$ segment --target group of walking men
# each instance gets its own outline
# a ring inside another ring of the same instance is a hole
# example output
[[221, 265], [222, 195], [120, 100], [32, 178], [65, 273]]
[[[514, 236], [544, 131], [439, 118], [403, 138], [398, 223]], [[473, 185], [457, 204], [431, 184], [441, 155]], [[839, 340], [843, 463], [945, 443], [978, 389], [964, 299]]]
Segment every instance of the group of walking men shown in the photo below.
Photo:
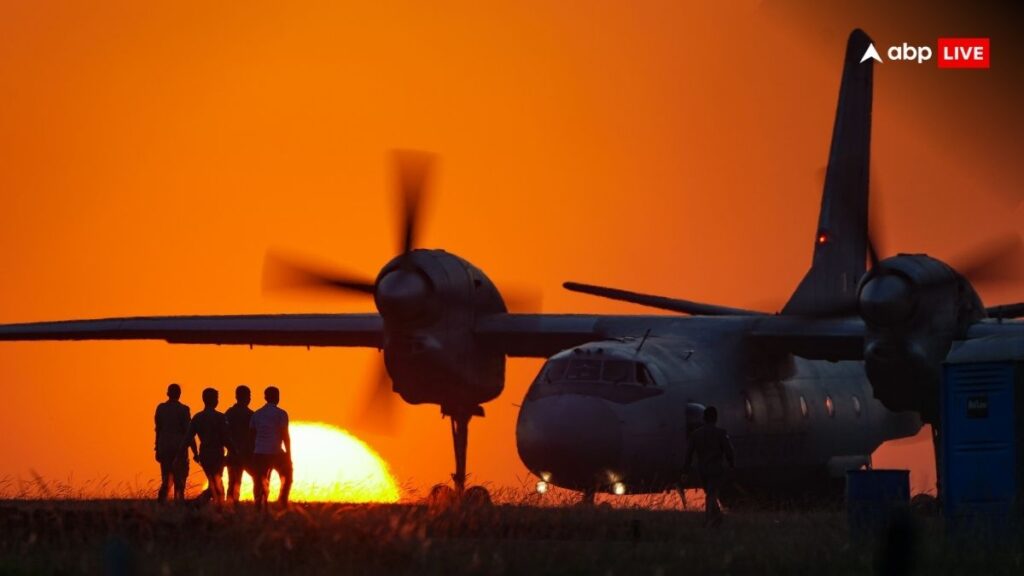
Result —
[[[223, 413], [218, 411], [219, 393], [215, 388], [205, 388], [202, 393], [204, 409], [192, 416], [189, 407], [180, 401], [181, 389], [177, 383], [167, 387], [167, 401], [158, 405], [155, 414], [155, 454], [160, 467], [161, 481], [157, 500], [165, 502], [172, 482], [175, 500], [183, 500], [189, 471], [188, 450], [202, 468], [209, 485], [200, 498], [220, 503], [226, 499], [238, 503], [242, 473], [248, 473], [253, 480], [254, 499], [259, 508], [267, 503], [270, 473], [276, 471], [281, 481], [279, 502], [287, 504], [293, 476], [288, 414], [279, 407], [280, 393], [276, 387], [267, 387], [264, 392], [266, 404], [255, 412], [249, 408], [252, 393], [247, 386], [237, 386], [235, 393], [236, 403]], [[226, 495], [222, 477], [226, 466], [228, 474]]]

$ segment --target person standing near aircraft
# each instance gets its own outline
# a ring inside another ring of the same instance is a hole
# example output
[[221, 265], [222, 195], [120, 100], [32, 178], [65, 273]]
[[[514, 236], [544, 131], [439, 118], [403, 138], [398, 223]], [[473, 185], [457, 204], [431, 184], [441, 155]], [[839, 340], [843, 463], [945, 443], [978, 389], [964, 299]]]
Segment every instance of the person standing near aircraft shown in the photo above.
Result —
[[276, 471], [281, 481], [280, 494], [278, 500], [282, 505], [287, 505], [292, 479], [292, 455], [288, 414], [278, 407], [280, 396], [279, 390], [273, 386], [265, 388], [264, 396], [267, 403], [253, 414], [250, 425], [254, 441], [253, 467], [256, 474], [254, 481], [254, 495], [257, 508], [262, 508], [268, 501], [269, 481], [271, 472]]
[[705, 494], [705, 516], [704, 525], [708, 527], [717, 527], [721, 522], [722, 514], [718, 499], [719, 493], [725, 477], [725, 462], [731, 470], [735, 465], [733, 448], [726, 430], [717, 427], [717, 409], [713, 406], [709, 406], [704, 410], [703, 417], [704, 423], [691, 434], [689, 439], [684, 466], [684, 475], [689, 473], [694, 452], [698, 459], [698, 471]]
[[171, 383], [167, 389], [167, 401], [158, 405], [155, 412], [155, 455], [161, 470], [161, 482], [158, 494], [158, 502], [166, 502], [169, 486], [173, 479], [174, 499], [180, 501], [184, 500], [185, 484], [189, 471], [186, 437], [190, 420], [190, 408], [180, 402], [181, 388], [177, 383]]
[[227, 498], [235, 503], [239, 501], [241, 480], [243, 472], [248, 473], [255, 483], [256, 476], [252, 467], [253, 445], [252, 438], [250, 434], [250, 424], [253, 412], [249, 407], [251, 400], [251, 392], [248, 386], [240, 385], [235, 390], [236, 403], [225, 412], [229, 439], [227, 461], [228, 479]]
[[[216, 410], [219, 400], [219, 392], [212, 388], [205, 388], [202, 394], [204, 409], [193, 417], [189, 426], [185, 441], [182, 445], [181, 451], [186, 451], [187, 447], [191, 447], [196, 462], [200, 464], [207, 479], [209, 496], [215, 503], [221, 503], [224, 499], [223, 475], [225, 460], [225, 449], [230, 443], [225, 415]], [[197, 435], [201, 445], [197, 451], [195, 440]]]

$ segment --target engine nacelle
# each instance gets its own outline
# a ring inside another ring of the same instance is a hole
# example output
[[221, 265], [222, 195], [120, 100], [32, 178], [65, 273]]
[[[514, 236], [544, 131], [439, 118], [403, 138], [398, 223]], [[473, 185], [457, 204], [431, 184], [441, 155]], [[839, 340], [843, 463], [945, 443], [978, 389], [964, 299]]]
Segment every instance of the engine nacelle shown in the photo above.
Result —
[[384, 359], [393, 382], [394, 391], [410, 404], [435, 403], [449, 410], [469, 410], [498, 396], [504, 385], [505, 357], [502, 351], [487, 349], [472, 337], [477, 316], [507, 312], [506, 306], [495, 285], [476, 267], [459, 257], [441, 250], [414, 250], [392, 260], [379, 273], [376, 284], [375, 301], [384, 323]]
[[864, 358], [866, 373], [873, 387], [875, 397], [892, 411], [912, 410], [920, 412], [925, 421], [934, 422], [938, 415], [940, 367], [954, 340], [963, 338], [972, 323], [986, 315], [980, 299], [968, 281], [945, 263], [925, 255], [899, 255], [882, 261], [865, 275], [859, 286], [859, 308], [866, 325]]

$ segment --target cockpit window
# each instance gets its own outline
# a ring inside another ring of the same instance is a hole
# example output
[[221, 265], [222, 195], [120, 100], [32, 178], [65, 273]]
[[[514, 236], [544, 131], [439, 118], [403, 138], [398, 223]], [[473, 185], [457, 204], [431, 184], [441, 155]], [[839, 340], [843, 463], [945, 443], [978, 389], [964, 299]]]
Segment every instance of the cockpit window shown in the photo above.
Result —
[[609, 382], [616, 383], [630, 381], [633, 363], [626, 360], [606, 360], [603, 367], [601, 380]]
[[552, 383], [561, 381], [604, 382], [614, 384], [638, 384], [646, 386], [656, 384], [645, 364], [628, 360], [591, 358], [582, 358], [548, 360], [542, 373], [544, 380]]
[[545, 370], [545, 378], [550, 382], [563, 379], [569, 362], [564, 359], [558, 359], [549, 361]]
[[641, 384], [646, 385], [652, 385], [655, 383], [648, 370], [646, 365], [637, 362], [636, 367], [636, 381]]
[[572, 359], [565, 374], [565, 380], [587, 380], [591, 381], [600, 380], [602, 361], [593, 359]]

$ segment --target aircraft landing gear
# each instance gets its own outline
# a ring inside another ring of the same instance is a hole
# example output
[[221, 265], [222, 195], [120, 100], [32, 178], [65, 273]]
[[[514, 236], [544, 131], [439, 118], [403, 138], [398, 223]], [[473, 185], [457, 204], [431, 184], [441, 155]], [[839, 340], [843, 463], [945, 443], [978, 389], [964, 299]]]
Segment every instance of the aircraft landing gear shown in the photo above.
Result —
[[442, 415], [450, 418], [455, 458], [455, 471], [452, 476], [456, 492], [460, 497], [464, 493], [467, 476], [466, 469], [468, 438], [468, 428], [470, 420], [473, 416], [484, 416], [484, 409], [478, 405], [470, 408], [460, 407], [456, 408], [442, 407]]
[[680, 482], [677, 486], [676, 489], [681, 501], [681, 505], [683, 510], [687, 510], [687, 504], [686, 489], [683, 483]]
[[593, 506], [595, 503], [596, 490], [592, 489], [587, 489], [583, 491], [582, 496], [580, 503], [581, 506]]
[[442, 407], [442, 414], [450, 419], [455, 459], [455, 471], [452, 475], [454, 489], [446, 485], [440, 484], [433, 487], [428, 498], [429, 505], [447, 508], [457, 504], [463, 504], [475, 507], [485, 507], [491, 505], [491, 499], [487, 489], [482, 486], [474, 486], [466, 489], [467, 471], [468, 425], [473, 416], [484, 416], [484, 411], [480, 405], [467, 408]]
[[468, 426], [473, 414], [465, 409], [448, 414], [450, 421], [454, 448], [455, 462], [455, 471], [452, 477], [454, 484], [456, 493], [461, 497], [465, 489], [466, 475], [466, 467], [468, 440]]

